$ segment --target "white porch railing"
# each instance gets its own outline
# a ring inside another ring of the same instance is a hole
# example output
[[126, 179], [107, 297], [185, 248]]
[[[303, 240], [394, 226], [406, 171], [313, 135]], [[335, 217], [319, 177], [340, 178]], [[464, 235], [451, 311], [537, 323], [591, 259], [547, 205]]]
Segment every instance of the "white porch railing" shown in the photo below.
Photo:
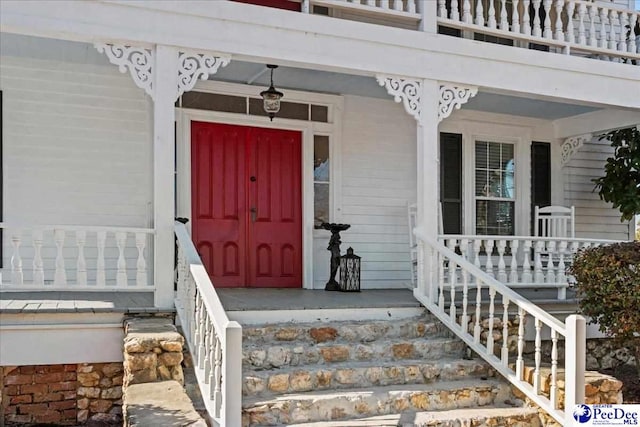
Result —
[[[566, 289], [570, 286], [566, 269], [579, 249], [607, 244], [617, 243], [616, 241], [572, 238], [556, 238], [523, 236], [489, 236], [467, 235], [442, 235], [437, 239], [451, 250], [457, 251], [464, 258], [490, 276], [514, 289], [521, 288], [558, 288], [558, 300], [566, 300]], [[453, 266], [446, 265], [443, 269], [443, 277], [445, 282], [456, 272], [452, 270]]]
[[[584, 377], [586, 344], [585, 321], [582, 316], [570, 315], [565, 324], [555, 318], [441, 243], [428, 237], [421, 230], [416, 230], [418, 245], [418, 286], [414, 291], [415, 297], [468, 345], [513, 384], [561, 424], [570, 422], [571, 412], [575, 404], [584, 402]], [[543, 361], [541, 343], [543, 335], [549, 336], [552, 342], [552, 350], [548, 362], [551, 367], [550, 390], [549, 397], [542, 394], [543, 378], [541, 372]], [[560, 405], [558, 381], [558, 340], [565, 341], [565, 377], [565, 389], [564, 412]], [[529, 362], [524, 359], [525, 323], [526, 318], [532, 319], [535, 330], [535, 344], [534, 361]], [[515, 317], [518, 323], [517, 350], [513, 352], [509, 350], [508, 327], [510, 316]], [[527, 364], [533, 368], [533, 385], [526, 381], [525, 372]], [[448, 283], [450, 288], [445, 290], [444, 274], [449, 274]], [[502, 325], [501, 329], [494, 328], [497, 319]], [[488, 309], [482, 307], [488, 300]], [[496, 350], [495, 343], [502, 341]], [[483, 325], [488, 327], [483, 334]]]
[[178, 248], [177, 267], [177, 295], [175, 303], [180, 322], [194, 362], [194, 368], [203, 399], [209, 415], [218, 426], [241, 426], [242, 374], [242, 328], [237, 322], [229, 320], [217, 295], [214, 287], [184, 224], [175, 222], [175, 234]]
[[117, 227], [50, 225], [14, 225], [0, 223], [3, 234], [3, 266], [0, 276], [0, 289], [5, 290], [153, 290], [150, 278], [147, 248], [152, 247], [151, 239], [154, 233], [154, 229]]

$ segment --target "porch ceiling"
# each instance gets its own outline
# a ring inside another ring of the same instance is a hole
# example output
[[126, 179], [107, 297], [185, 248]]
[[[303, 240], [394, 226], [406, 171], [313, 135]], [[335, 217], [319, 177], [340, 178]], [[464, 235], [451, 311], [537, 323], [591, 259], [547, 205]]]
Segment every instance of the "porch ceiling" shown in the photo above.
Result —
[[[275, 83], [278, 88], [336, 94], [361, 96], [385, 99], [390, 99], [385, 89], [377, 84], [376, 80], [372, 77], [288, 67], [279, 67], [274, 74]], [[599, 110], [601, 108], [499, 94], [483, 92], [481, 91], [465, 105], [464, 109], [552, 120], [564, 118]], [[211, 78], [213, 80], [254, 85], [263, 88], [269, 85], [269, 75], [264, 64], [253, 63], [241, 61], [232, 61], [228, 66], [220, 70]]]

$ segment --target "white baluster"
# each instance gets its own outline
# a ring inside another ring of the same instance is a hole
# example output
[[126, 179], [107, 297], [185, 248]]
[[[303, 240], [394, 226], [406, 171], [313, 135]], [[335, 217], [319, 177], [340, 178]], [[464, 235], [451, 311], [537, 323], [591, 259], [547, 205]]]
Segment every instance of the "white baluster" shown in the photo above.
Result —
[[514, 239], [511, 243], [511, 260], [509, 276], [509, 283], [518, 283], [518, 263], [517, 259], [518, 257], [518, 253], [519, 241]]
[[34, 230], [33, 233], [34, 257], [33, 262], [33, 281], [35, 285], [44, 286], [44, 266], [42, 256], [42, 248], [44, 239], [43, 230]]
[[557, 331], [551, 329], [552, 350], [551, 353], [551, 376], [550, 395], [550, 399], [552, 408], [556, 409], [558, 408], [557, 393], [558, 389], [557, 384], [557, 376], [558, 354], [558, 347], [557, 349], [558, 338]]
[[[555, 30], [554, 35], [555, 33], [555, 40], [565, 40], [565, 35], [563, 29], [562, 15], [562, 11], [564, 6], [564, 0], [555, 0], [556, 17]], [[572, 14], [568, 14], [568, 22], [572, 22]]]
[[204, 369], [206, 357], [206, 349], [205, 347], [207, 331], [205, 321], [205, 317], [206, 315], [203, 301], [199, 292], [196, 291], [196, 333], [194, 339], [198, 346], [198, 369]]
[[76, 233], [76, 243], [78, 247], [77, 272], [77, 286], [87, 286], [87, 268], [85, 256], [84, 252], [84, 248], [86, 243], [86, 231], [78, 230]]
[[555, 264], [554, 266], [553, 257], [556, 253], [556, 241], [548, 241], [547, 244], [547, 255], [548, 253], [547, 262], [547, 269], [546, 283], [556, 283]]
[[21, 230], [15, 230], [12, 235], [11, 239], [13, 250], [11, 261], [12, 283], [14, 285], [24, 285], [24, 276], [22, 266], [22, 259], [20, 254], [21, 236]]
[[496, 292], [495, 288], [490, 285], [489, 288], [489, 295], [490, 299], [489, 308], [489, 325], [487, 340], [487, 353], [493, 355], [494, 351], [494, 344], [493, 331], [494, 323], [495, 307], [494, 303]]
[[550, 14], [551, 10], [552, 0], [544, 0], [543, 3], [544, 10], [545, 14], [544, 23], [544, 30], [543, 34], [544, 38], [551, 39], [553, 34], [552, 32], [551, 25], [551, 21]]
[[[585, 28], [584, 20], [587, 9], [585, 3], [580, 3], [578, 6], [578, 18], [579, 22], [578, 29], [578, 43], [582, 45], [586, 45], [586, 41]], [[570, 7], [573, 7], [573, 3], [570, 1]], [[572, 41], [571, 39], [567, 41]], [[571, 20], [568, 22], [572, 22]]]
[[477, 278], [476, 281], [476, 308], [475, 313], [474, 336], [474, 343], [480, 343], [482, 329], [481, 328], [480, 320], [481, 316], [481, 297], [482, 283], [481, 279]]
[[54, 240], [56, 247], [55, 271], [54, 278], [54, 285], [59, 286], [65, 286], [67, 282], [65, 263], [63, 252], [66, 231], [57, 228], [54, 232]]
[[493, 266], [492, 255], [494, 244], [494, 240], [486, 240], [485, 245], [486, 257], [485, 270], [488, 275], [493, 278], [495, 278], [495, 276], [493, 270]]
[[482, 244], [482, 240], [478, 239], [475, 239], [473, 243], [474, 263], [474, 264], [477, 268], [481, 268], [480, 253]]
[[[365, 4], [368, 6], [375, 7], [376, 7], [376, 0], [366, 0]], [[360, 0], [358, 0], [358, 4], [360, 4]]]
[[488, 3], [489, 3], [488, 12], [488, 24], [489, 28], [495, 29], [497, 26], [497, 22], [495, 16], [496, 16], [495, 11], [494, 0], [489, 0]]
[[106, 231], [97, 231], [97, 261], [96, 284], [97, 286], [101, 287], [106, 285], [105, 262], [105, 253], [106, 235]]
[[484, 22], [484, 17], [483, 2], [481, 1], [477, 1], [476, 6], [476, 12], [475, 23], [480, 26], [484, 26], [485, 20]]
[[531, 272], [531, 267], [529, 259], [531, 255], [532, 241], [530, 240], [524, 240], [523, 251], [523, 266], [522, 283], [533, 283], [533, 278]]
[[450, 317], [453, 324], [457, 323], [456, 322], [456, 317], [455, 296], [457, 282], [457, 278], [456, 275], [457, 265], [454, 261], [450, 260], [449, 269], [449, 274], [450, 296]]
[[415, 13], [417, 12], [416, 5], [416, 0], [407, 0], [407, 12], [411, 13]]
[[473, 23], [473, 18], [471, 12], [471, 4], [470, 0], [463, 0], [463, 22], [469, 24]]
[[438, 0], [438, 17], [444, 18], [448, 18], [447, 13], [446, 5], [446, 1], [444, 0]]
[[607, 48], [608, 44], [607, 43], [607, 36], [606, 25], [608, 21], [607, 11], [604, 7], [600, 9], [600, 40], [599, 47], [603, 48]]
[[[574, 14], [575, 4], [570, 0], [567, 5], [567, 27], [566, 36], [565, 40], [571, 43], [575, 43], [574, 24]], [[579, 9], [583, 8], [582, 16], [579, 16], [580, 22], [582, 26], [582, 33], [584, 39], [584, 12], [583, 3], [579, 3]]]
[[117, 263], [116, 286], [122, 287], [126, 287], [128, 283], [127, 277], [126, 266], [126, 262], [124, 252], [126, 246], [127, 234], [126, 232], [116, 232], [115, 235], [117, 248], [119, 253]]
[[212, 381], [212, 394], [215, 405], [214, 407], [215, 413], [216, 418], [220, 417], [220, 414], [223, 396], [221, 391], [222, 377], [221, 368], [222, 370], [222, 349], [221, 342], [217, 337], [215, 340], [214, 361], [214, 381]]
[[469, 275], [467, 269], [462, 269], [461, 273], [462, 275], [463, 288], [462, 305], [461, 328], [463, 332], [468, 333], [468, 325], [469, 321], [468, 314], [468, 291]]
[[403, 0], [393, 0], [393, 10], [398, 11], [403, 11]]
[[204, 353], [205, 354], [204, 361], [204, 379], [206, 384], [210, 384], [212, 370], [214, 361], [213, 360], [214, 355], [213, 352], [213, 330], [210, 318], [208, 313], [204, 306], [202, 310], [204, 313], [204, 328], [205, 332]]
[[438, 264], [439, 274], [439, 295], [438, 306], [443, 313], [445, 309], [444, 288], [445, 274], [444, 270], [445, 268], [444, 264], [446, 259], [438, 252], [439, 260]]
[[534, 13], [533, 25], [532, 34], [534, 36], [540, 37], [542, 34], [540, 15], [539, 13], [541, 5], [541, 0], [531, 0], [533, 1]]
[[617, 50], [617, 35], [615, 29], [617, 25], [618, 17], [618, 12], [612, 9], [609, 12], [610, 26], [610, 30], [608, 48], [612, 50]]
[[389, 0], [379, 0], [380, 6], [378, 6], [382, 9], [389, 9]]
[[513, 7], [512, 14], [512, 31], [515, 33], [520, 33], [520, 21], [518, 9], [519, 5], [519, 0], [512, 0]]
[[508, 12], [507, 14], [506, 5], [506, 0], [500, 0], [500, 29], [507, 31], [509, 31]]
[[460, 15], [459, 11], [458, 2], [457, 0], [451, 2], [451, 19], [452, 19], [458, 22], [460, 21]]
[[558, 245], [559, 256], [558, 269], [558, 273], [556, 279], [558, 283], [562, 284], [562, 287], [558, 288], [558, 299], [562, 300], [566, 299], [566, 290], [567, 278], [565, 273], [566, 267], [565, 260], [565, 256], [567, 249], [567, 241], [562, 240]]
[[497, 243], [497, 247], [499, 256], [498, 267], [498, 281], [503, 283], [507, 282], [506, 264], [504, 259], [504, 255], [506, 247], [506, 240], [501, 239]]
[[[636, 39], [634, 36], [633, 31], [630, 35], [629, 42], [627, 49], [627, 51], [632, 53], [636, 53], [637, 47], [636, 43]], [[638, 15], [635, 13], [631, 13], [629, 22], [630, 28], [635, 28], [638, 19]]]
[[544, 243], [541, 241], [536, 241], [534, 249], [534, 283], [544, 283], [544, 276], [542, 263], [541, 256], [542, 249]]
[[527, 35], [531, 35], [530, 15], [529, 13], [530, 1], [532, 0], [523, 0], [523, 7], [522, 28], [522, 33]]
[[620, 14], [620, 27], [621, 29], [619, 33], [619, 43], [618, 50], [622, 52], [627, 52], [627, 26], [629, 25], [627, 12], [621, 11]]
[[594, 4], [589, 4], [586, 6], [588, 9], [590, 22], [589, 31], [589, 46], [597, 46], [596, 27], [595, 22], [597, 11], [597, 6]]
[[523, 354], [525, 341], [524, 336], [525, 310], [519, 307], [518, 310], [518, 338], [517, 349], [518, 351], [516, 363], [516, 376], [521, 382], [524, 378], [524, 363]]
[[509, 318], [508, 311], [508, 307], [510, 302], [508, 298], [503, 295], [502, 297], [503, 305], [503, 317], [502, 344], [501, 361], [504, 367], [508, 367], [508, 358], [509, 354], [508, 345], [508, 334], [509, 330], [508, 326]]
[[540, 394], [541, 388], [541, 373], [540, 369], [541, 363], [541, 330], [542, 324], [538, 317], [534, 318], [535, 334], [535, 355], [534, 353], [535, 364], [533, 378], [533, 386], [535, 394]]
[[147, 286], [147, 274], [146, 263], [144, 255], [144, 250], [146, 246], [146, 239], [147, 235], [144, 233], [136, 233], [135, 238], [136, 243], [136, 247], [138, 251], [138, 256], [136, 266], [137, 266], [136, 283], [137, 287]]

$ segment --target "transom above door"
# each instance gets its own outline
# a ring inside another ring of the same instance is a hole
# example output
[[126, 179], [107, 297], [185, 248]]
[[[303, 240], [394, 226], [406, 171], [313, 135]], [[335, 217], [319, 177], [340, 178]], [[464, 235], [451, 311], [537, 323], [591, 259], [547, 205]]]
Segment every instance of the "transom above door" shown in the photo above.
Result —
[[302, 137], [300, 132], [194, 121], [191, 125], [192, 223], [193, 238], [205, 266], [215, 286], [224, 287], [302, 287], [302, 192], [301, 165]]

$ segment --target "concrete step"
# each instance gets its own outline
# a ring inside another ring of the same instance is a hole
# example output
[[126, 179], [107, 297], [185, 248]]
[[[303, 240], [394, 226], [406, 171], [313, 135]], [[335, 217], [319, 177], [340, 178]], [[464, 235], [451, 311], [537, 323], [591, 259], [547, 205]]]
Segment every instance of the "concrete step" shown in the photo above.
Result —
[[430, 315], [416, 317], [392, 321], [382, 321], [343, 322], [323, 323], [285, 323], [243, 327], [243, 341], [246, 345], [282, 342], [299, 342], [316, 343], [335, 342], [364, 343], [387, 338], [412, 338], [452, 336], [448, 329]]
[[277, 343], [273, 345], [252, 343], [244, 346], [243, 351], [243, 369], [265, 369], [316, 364], [329, 364], [348, 361], [365, 361], [369, 360], [386, 361], [423, 358], [429, 360], [450, 356], [463, 357], [466, 346], [462, 341], [456, 338], [442, 337], [434, 338], [415, 338], [379, 339], [375, 341], [360, 343], [332, 341], [318, 344], [306, 342], [288, 344], [284, 343]]
[[474, 379], [428, 384], [375, 387], [338, 391], [310, 392], [295, 394], [281, 395], [274, 398], [243, 399], [243, 426], [266, 426], [283, 425], [308, 422], [334, 421], [400, 413], [411, 411], [430, 411], [480, 407], [513, 401], [509, 385], [493, 379], [483, 381]]
[[286, 393], [304, 392], [314, 390], [337, 390], [353, 388], [408, 384], [428, 384], [437, 381], [461, 380], [466, 378], [475, 379], [481, 382], [481, 378], [494, 377], [495, 371], [481, 359], [470, 360], [441, 358], [430, 362], [423, 359], [381, 362], [376, 361], [336, 363], [324, 366], [320, 365], [296, 367], [289, 367], [282, 369], [245, 371], [243, 377], [243, 395], [247, 397], [270, 396]]
[[537, 410], [532, 408], [518, 407], [513, 407], [505, 405], [493, 405], [489, 407], [456, 409], [440, 411], [418, 412], [408, 412], [354, 419], [343, 421], [328, 421], [294, 424], [289, 424], [298, 427], [385, 427], [412, 426], [465, 427], [469, 426], [480, 427], [499, 426], [522, 427], [542, 427]]
[[180, 383], [176, 381], [158, 382], [128, 385], [123, 398], [124, 427], [145, 427], [152, 426], [175, 427], [207, 427], [206, 423], [196, 410]]

